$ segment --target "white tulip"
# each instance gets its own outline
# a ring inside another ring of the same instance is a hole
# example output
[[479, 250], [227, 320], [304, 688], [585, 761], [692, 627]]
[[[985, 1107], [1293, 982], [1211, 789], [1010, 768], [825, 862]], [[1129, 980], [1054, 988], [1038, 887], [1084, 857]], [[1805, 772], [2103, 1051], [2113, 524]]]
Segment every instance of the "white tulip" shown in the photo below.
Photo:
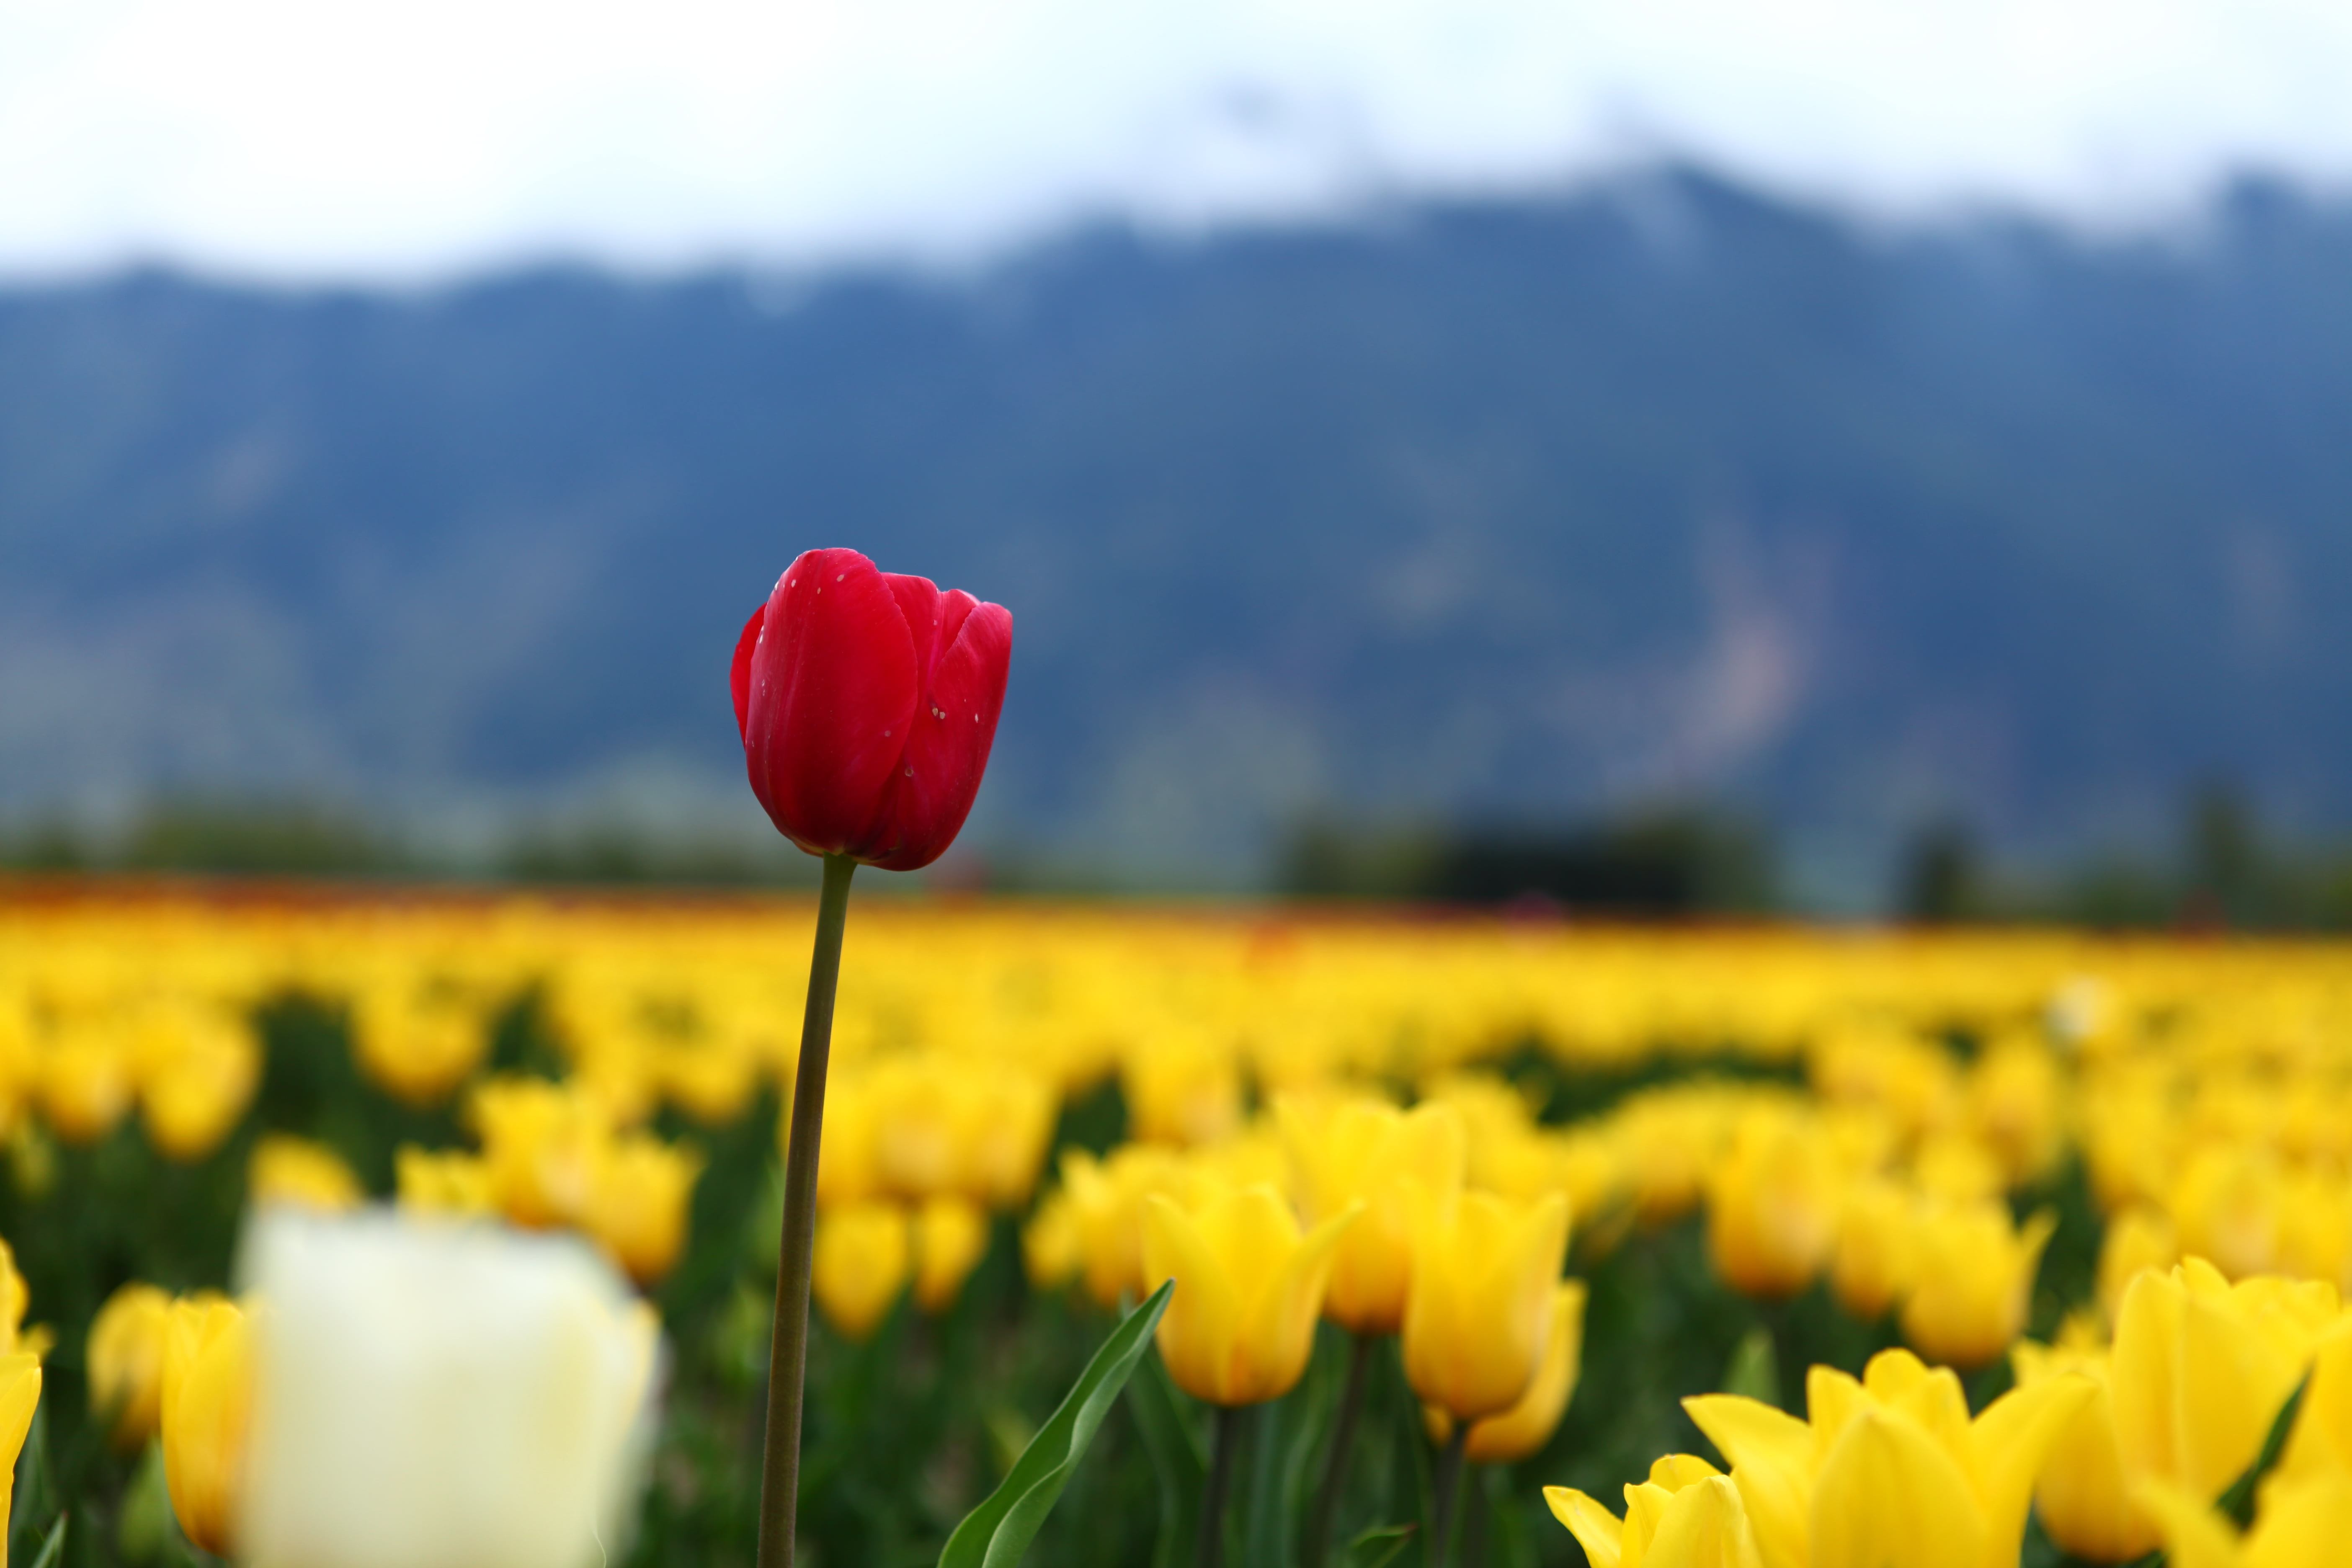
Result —
[[619, 1556], [615, 1535], [635, 1496], [656, 1342], [653, 1316], [590, 1250], [569, 1238], [524, 1235], [492, 1226], [420, 1223], [383, 1211], [331, 1217], [282, 1209], [257, 1215], [247, 1242], [248, 1282], [257, 1297], [254, 1422], [241, 1537], [248, 1561], [265, 1568], [582, 1568]]

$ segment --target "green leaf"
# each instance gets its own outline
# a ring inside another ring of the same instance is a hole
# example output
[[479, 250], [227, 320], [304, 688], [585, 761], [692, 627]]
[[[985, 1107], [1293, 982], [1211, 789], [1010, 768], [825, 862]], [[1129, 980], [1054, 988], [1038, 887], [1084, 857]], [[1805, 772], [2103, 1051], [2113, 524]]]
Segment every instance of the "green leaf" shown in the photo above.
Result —
[[1402, 1552], [1415, 1533], [1417, 1526], [1408, 1523], [1376, 1527], [1366, 1530], [1348, 1543], [1343, 1559], [1347, 1568], [1384, 1568]]
[[32, 1568], [55, 1568], [61, 1556], [69, 1516], [64, 1512], [60, 1512], [47, 1536], [39, 1552], [33, 1562]]
[[1323, 1448], [1337, 1397], [1337, 1373], [1346, 1361], [1344, 1352], [1326, 1349], [1312, 1357], [1299, 1384], [1285, 1397], [1264, 1407], [1256, 1426], [1246, 1498], [1244, 1568], [1293, 1568], [1299, 1555], [1307, 1476], [1313, 1456]]
[[1773, 1337], [1769, 1329], [1760, 1324], [1751, 1329], [1738, 1343], [1725, 1371], [1721, 1384], [1721, 1393], [1748, 1397], [1776, 1408], [1780, 1405], [1780, 1377]]
[[1063, 1490], [1096, 1432], [1128, 1382], [1169, 1301], [1173, 1280], [1164, 1283], [1149, 1300], [1127, 1315], [1096, 1353], [1072, 1390], [994, 1491], [962, 1521], [947, 1542], [940, 1559], [940, 1568], [1011, 1568], [1019, 1562]]
[[1160, 1523], [1151, 1568], [1183, 1568], [1194, 1561], [1198, 1521], [1208, 1458], [1202, 1436], [1188, 1402], [1177, 1392], [1160, 1361], [1149, 1362], [1134, 1384], [1131, 1408], [1159, 1484]]

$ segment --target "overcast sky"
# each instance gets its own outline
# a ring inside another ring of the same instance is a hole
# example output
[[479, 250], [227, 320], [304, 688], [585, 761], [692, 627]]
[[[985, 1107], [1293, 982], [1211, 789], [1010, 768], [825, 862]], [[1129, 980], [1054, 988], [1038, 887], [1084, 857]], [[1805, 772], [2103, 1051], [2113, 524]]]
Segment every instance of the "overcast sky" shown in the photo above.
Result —
[[1778, 185], [1904, 216], [1990, 201], [2102, 224], [2155, 222], [2186, 210], [2222, 171], [2252, 164], [2335, 185], [2352, 176], [2352, 5], [2341, 0], [667, 0], [625, 5], [569, 0], [0, 0], [0, 276], [53, 276], [147, 258], [284, 279], [412, 279], [559, 255], [657, 268], [727, 258], [802, 265], [887, 253], [967, 258], [1084, 216], [1119, 213], [1170, 226], [1330, 212], [1397, 193], [1535, 190], [1671, 153]]

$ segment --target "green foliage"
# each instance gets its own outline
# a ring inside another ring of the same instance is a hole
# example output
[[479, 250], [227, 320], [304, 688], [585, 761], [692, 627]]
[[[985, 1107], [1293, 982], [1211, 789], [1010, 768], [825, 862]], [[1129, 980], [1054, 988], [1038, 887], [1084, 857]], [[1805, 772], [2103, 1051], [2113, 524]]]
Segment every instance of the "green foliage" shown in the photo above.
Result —
[[1173, 1280], [1165, 1282], [1146, 1302], [1129, 1313], [1091, 1360], [1074, 1388], [1027, 1447], [996, 1489], [958, 1526], [940, 1557], [940, 1568], [1013, 1568], [1022, 1559], [1144, 1352], [1174, 1289]]

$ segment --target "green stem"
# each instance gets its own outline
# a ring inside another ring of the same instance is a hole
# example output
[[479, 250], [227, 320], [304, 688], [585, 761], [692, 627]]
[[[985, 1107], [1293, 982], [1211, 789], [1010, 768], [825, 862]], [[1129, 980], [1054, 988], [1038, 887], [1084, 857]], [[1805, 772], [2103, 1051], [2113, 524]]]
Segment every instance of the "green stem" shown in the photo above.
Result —
[[1302, 1560], [1303, 1568], [1323, 1568], [1361, 1411], [1374, 1338], [1367, 1333], [1353, 1333], [1350, 1362], [1335, 1420], [1325, 1470], [1310, 1518]]
[[823, 880], [787, 1149], [781, 1242], [769, 1375], [757, 1561], [758, 1568], [791, 1568], [794, 1554], [816, 1181], [831, 1033], [850, 884], [857, 862], [846, 856], [830, 854], [823, 859]]
[[1440, 1454], [1434, 1482], [1430, 1533], [1426, 1560], [1431, 1568], [1446, 1568], [1452, 1560], [1451, 1546], [1454, 1510], [1463, 1473], [1470, 1422], [1456, 1419], [1450, 1437]]
[[1223, 1553], [1223, 1519], [1236, 1449], [1239, 1446], [1247, 1406], [1216, 1406], [1211, 1467], [1202, 1492], [1196, 1552], [1198, 1568], [1221, 1568]]

